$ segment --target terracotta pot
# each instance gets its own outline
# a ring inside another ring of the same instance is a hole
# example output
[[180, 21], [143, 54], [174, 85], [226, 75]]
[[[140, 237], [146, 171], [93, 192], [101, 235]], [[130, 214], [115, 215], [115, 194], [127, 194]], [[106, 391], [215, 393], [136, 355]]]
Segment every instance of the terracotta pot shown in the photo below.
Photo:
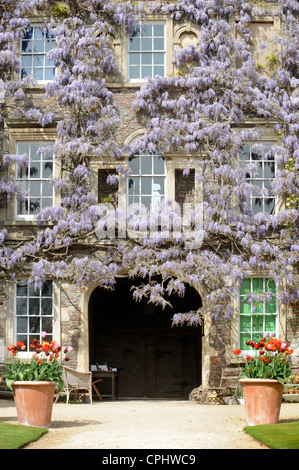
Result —
[[284, 386], [276, 380], [268, 379], [240, 379], [240, 383], [242, 384], [243, 390], [246, 418], [249, 426], [264, 424], [278, 424], [283, 391]]
[[19, 424], [37, 427], [48, 427], [51, 423], [52, 410], [56, 383], [48, 381], [15, 381], [12, 385], [14, 398], [18, 417]]

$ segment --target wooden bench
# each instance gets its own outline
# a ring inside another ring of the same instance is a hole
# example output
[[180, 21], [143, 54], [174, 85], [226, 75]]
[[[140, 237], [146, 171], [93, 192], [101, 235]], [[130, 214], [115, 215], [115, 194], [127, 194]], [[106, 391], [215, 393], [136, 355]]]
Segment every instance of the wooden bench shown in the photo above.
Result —
[[215, 404], [227, 404], [225, 398], [231, 397], [232, 399], [231, 405], [232, 403], [239, 404], [237, 396], [239, 385], [240, 370], [236, 368], [223, 368], [222, 371], [221, 378], [219, 386], [211, 387], [208, 388], [208, 398], [210, 403]]

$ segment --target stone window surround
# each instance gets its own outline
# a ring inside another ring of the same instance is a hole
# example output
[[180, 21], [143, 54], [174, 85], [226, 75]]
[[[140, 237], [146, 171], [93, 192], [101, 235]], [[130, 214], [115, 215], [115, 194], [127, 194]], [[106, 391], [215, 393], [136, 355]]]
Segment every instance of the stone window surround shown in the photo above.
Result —
[[[240, 296], [237, 296], [233, 303], [233, 315], [231, 321], [232, 328], [231, 329], [231, 343], [227, 349], [226, 353], [229, 363], [237, 363], [242, 361], [242, 359], [234, 357], [232, 350], [239, 348], [239, 339], [240, 325], [239, 314]], [[279, 292], [287, 283], [286, 279], [283, 279], [280, 284], [276, 284], [277, 306], [277, 327], [276, 336], [282, 340], [286, 340], [287, 326], [287, 318], [289, 307], [279, 302]], [[244, 278], [267, 278], [271, 279], [271, 273], [265, 270], [255, 271], [251, 270]]]
[[[5, 305], [2, 309], [2, 315], [5, 320], [5, 343], [6, 347], [16, 343], [16, 316], [15, 314], [16, 282], [7, 280], [9, 281], [2, 281], [6, 288], [7, 300]], [[61, 291], [61, 282], [59, 281], [53, 280], [53, 339], [61, 343], [61, 304], [60, 300], [61, 296], [60, 289]], [[32, 357], [32, 353], [28, 352], [19, 352], [17, 357], [24, 358], [28, 358]], [[22, 280], [27, 280], [27, 278], [19, 275], [17, 281]], [[6, 350], [5, 354], [7, 359], [12, 355], [8, 356]]]
[[[11, 154], [15, 154], [17, 150], [17, 142], [42, 142], [46, 143], [53, 142], [57, 139], [56, 129], [28, 128], [12, 128], [10, 131], [7, 151]], [[6, 223], [14, 225], [27, 223], [34, 224], [35, 222], [35, 218], [21, 217], [16, 218], [16, 201], [14, 197], [13, 199], [7, 201]], [[53, 165], [53, 171], [54, 177], [57, 177], [60, 171], [58, 163], [54, 156]], [[60, 196], [59, 191], [55, 190], [54, 191], [53, 205], [60, 205]], [[10, 166], [8, 175], [15, 179], [16, 171], [16, 165], [14, 164]]]
[[[21, 358], [23, 354], [28, 355], [29, 351], [29, 346], [32, 340], [29, 339], [29, 337], [35, 336], [35, 338], [42, 342], [40, 335], [43, 330], [44, 329], [40, 329], [40, 332], [35, 334], [29, 332], [30, 318], [38, 319], [40, 325], [43, 318], [50, 318], [52, 321], [52, 332], [48, 335], [52, 338], [45, 341], [51, 341], [55, 340], [53, 335], [54, 319], [54, 307], [53, 303], [54, 299], [54, 288], [53, 281], [49, 280], [52, 284], [52, 296], [42, 296], [39, 290], [38, 296], [34, 297], [30, 296], [30, 291], [28, 291], [28, 283], [27, 279], [17, 279], [14, 286], [14, 321], [15, 319], [14, 328], [15, 333], [14, 336], [16, 341], [23, 341], [23, 339], [19, 339], [15, 336], [26, 336], [28, 341], [27, 342], [27, 350], [22, 353], [21, 351], [17, 354]], [[26, 315], [22, 314], [17, 315], [17, 306], [18, 298], [26, 299], [26, 301], [28, 308]], [[52, 302], [51, 314], [47, 313], [44, 317], [44, 315], [41, 311], [42, 299], [51, 298]], [[38, 315], [32, 315], [30, 311], [30, 299], [38, 300], [39, 306], [39, 311]], [[26, 319], [27, 326], [26, 331], [22, 333], [18, 333], [17, 328], [18, 319], [22, 317]], [[26, 282], [26, 295], [18, 295], [17, 285], [23, 282]]]
[[[30, 27], [32, 28], [43, 27], [44, 25], [40, 21], [36, 20], [32, 20], [31, 23]], [[22, 52], [22, 43], [23, 41], [21, 39], [20, 43], [19, 54], [20, 62], [22, 65], [22, 57], [27, 54]], [[44, 80], [37, 80], [38, 85], [43, 85], [53, 80], [42, 79]], [[46, 51], [44, 54], [38, 53], [35, 54], [35, 53], [32, 52], [32, 56], [33, 58], [36, 54], [40, 55], [46, 55], [47, 53]], [[42, 68], [43, 70], [43, 76], [45, 73], [45, 66], [46, 68], [45, 64]], [[55, 74], [57, 69], [55, 67], [54, 74]], [[49, 68], [49, 66], [46, 67]]]
[[[250, 146], [250, 159], [246, 160], [246, 164], [251, 163], [266, 162], [272, 162], [273, 160], [265, 160], [263, 159], [254, 161], [251, 157], [252, 147], [254, 144], [269, 145], [275, 145], [275, 140], [268, 138], [263, 138], [257, 141], [249, 141], [244, 144]], [[270, 181], [275, 179], [277, 172], [277, 167], [276, 162], [274, 157], [274, 163], [275, 173], [273, 179], [268, 178], [268, 180], [263, 175], [263, 178], [253, 175], [247, 179], [248, 183], [252, 183], [256, 187], [258, 186], [251, 182], [256, 181], [256, 182], [260, 181], [264, 183], [264, 182], [269, 180]], [[274, 196], [274, 207], [272, 215], [276, 215], [282, 208], [282, 199], [278, 196]], [[249, 196], [251, 209], [254, 210], [251, 206], [254, 198], [258, 198], [258, 195], [254, 193], [253, 189], [251, 195]], [[260, 197], [263, 202], [263, 206], [264, 208], [266, 196], [262, 195]], [[266, 209], [265, 212], [271, 214]], [[239, 160], [239, 164], [241, 164], [241, 160]], [[270, 199], [271, 197], [270, 193], [269, 195]]]
[[[165, 22], [165, 39], [166, 49], [165, 72], [165, 76], [173, 76], [177, 70], [172, 61], [174, 57], [175, 48], [181, 47], [181, 36], [185, 33], [191, 33], [196, 35], [199, 37], [200, 30], [198, 26], [194, 25], [189, 22], [184, 25], [174, 25], [173, 19], [168, 15], [156, 15], [148, 14], [144, 22], [156, 22], [158, 23]], [[113, 38], [113, 47], [116, 59], [116, 63], [120, 71], [120, 75], [109, 85], [113, 86], [124, 85], [128, 87], [134, 87], [142, 85], [145, 81], [143, 80], [139, 80], [129, 81], [128, 74], [128, 37], [124, 31], [120, 31], [119, 35]]]
[[[175, 202], [175, 170], [181, 168], [182, 172], [186, 165], [188, 158], [194, 158], [194, 155], [170, 155], [163, 153], [162, 154], [165, 161], [165, 197]], [[91, 162], [91, 189], [96, 202], [98, 199], [98, 169], [104, 169], [115, 170], [116, 167], [120, 165], [124, 167], [126, 172], [128, 168], [128, 159], [125, 160], [109, 162], [106, 166], [101, 160]], [[125, 175], [120, 175], [118, 186], [118, 201], [122, 208], [125, 208], [127, 204], [127, 179]], [[198, 182], [196, 177], [200, 170], [195, 168], [195, 203], [202, 203], [202, 185]], [[132, 141], [145, 133], [145, 129], [138, 129], [127, 136], [124, 142], [125, 147]]]
[[[51, 175], [53, 173], [54, 161], [53, 151], [51, 154], [51, 159], [48, 159], [46, 154], [44, 153], [38, 156], [34, 151], [35, 158], [32, 162], [33, 155], [32, 150], [33, 145], [39, 145], [41, 144], [30, 141], [17, 141], [17, 153], [19, 154], [23, 153], [20, 149], [21, 146], [29, 146], [28, 150], [31, 160], [26, 168], [28, 170], [25, 174], [24, 167], [17, 168], [16, 175], [16, 181], [18, 185], [22, 186], [22, 184], [28, 184], [30, 194], [25, 199], [25, 206], [22, 202], [20, 207], [16, 207], [15, 218], [25, 220], [33, 220], [37, 217], [38, 213], [34, 214], [30, 214], [31, 210], [31, 201], [37, 199], [40, 201], [41, 205], [39, 212], [42, 208], [44, 202], [46, 202], [48, 207], [52, 207], [53, 205], [54, 188], [49, 185], [53, 175], [47, 176], [49, 175], [44, 176], [44, 171], [47, 172], [47, 163], [52, 165]], [[34, 177], [34, 169], [36, 169], [40, 166], [39, 177]], [[35, 193], [34, 197], [31, 192], [32, 187], [39, 185], [35, 189]], [[27, 209], [26, 206], [26, 200], [27, 202]], [[30, 173], [32, 168], [32, 174]], [[46, 190], [46, 196], [44, 193]]]

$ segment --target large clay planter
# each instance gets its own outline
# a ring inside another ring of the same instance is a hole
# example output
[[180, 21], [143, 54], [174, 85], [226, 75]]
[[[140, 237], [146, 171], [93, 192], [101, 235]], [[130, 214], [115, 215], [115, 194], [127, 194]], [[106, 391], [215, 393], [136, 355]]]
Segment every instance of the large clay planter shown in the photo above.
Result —
[[283, 390], [284, 386], [276, 380], [268, 379], [246, 379], [240, 379], [243, 389], [246, 419], [249, 426], [252, 426], [264, 424], [274, 424], [278, 423], [282, 399]]
[[19, 424], [37, 427], [48, 427], [51, 423], [52, 411], [54, 395], [56, 384], [55, 382], [45, 381], [16, 381], [12, 384], [14, 397], [18, 418]]

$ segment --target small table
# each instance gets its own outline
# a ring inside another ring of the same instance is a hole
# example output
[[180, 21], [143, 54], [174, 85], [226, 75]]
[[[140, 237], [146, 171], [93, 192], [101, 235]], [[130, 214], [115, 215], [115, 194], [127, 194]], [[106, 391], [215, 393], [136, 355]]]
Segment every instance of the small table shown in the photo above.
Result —
[[[116, 371], [102, 371], [98, 370], [96, 371], [92, 371], [92, 386], [98, 397], [101, 401], [104, 397], [108, 397], [111, 398], [113, 402], [117, 397], [117, 383], [118, 372]], [[111, 379], [111, 394], [107, 394], [105, 395], [101, 394], [96, 386], [96, 383], [100, 381], [104, 378], [106, 378], [107, 377]]]

